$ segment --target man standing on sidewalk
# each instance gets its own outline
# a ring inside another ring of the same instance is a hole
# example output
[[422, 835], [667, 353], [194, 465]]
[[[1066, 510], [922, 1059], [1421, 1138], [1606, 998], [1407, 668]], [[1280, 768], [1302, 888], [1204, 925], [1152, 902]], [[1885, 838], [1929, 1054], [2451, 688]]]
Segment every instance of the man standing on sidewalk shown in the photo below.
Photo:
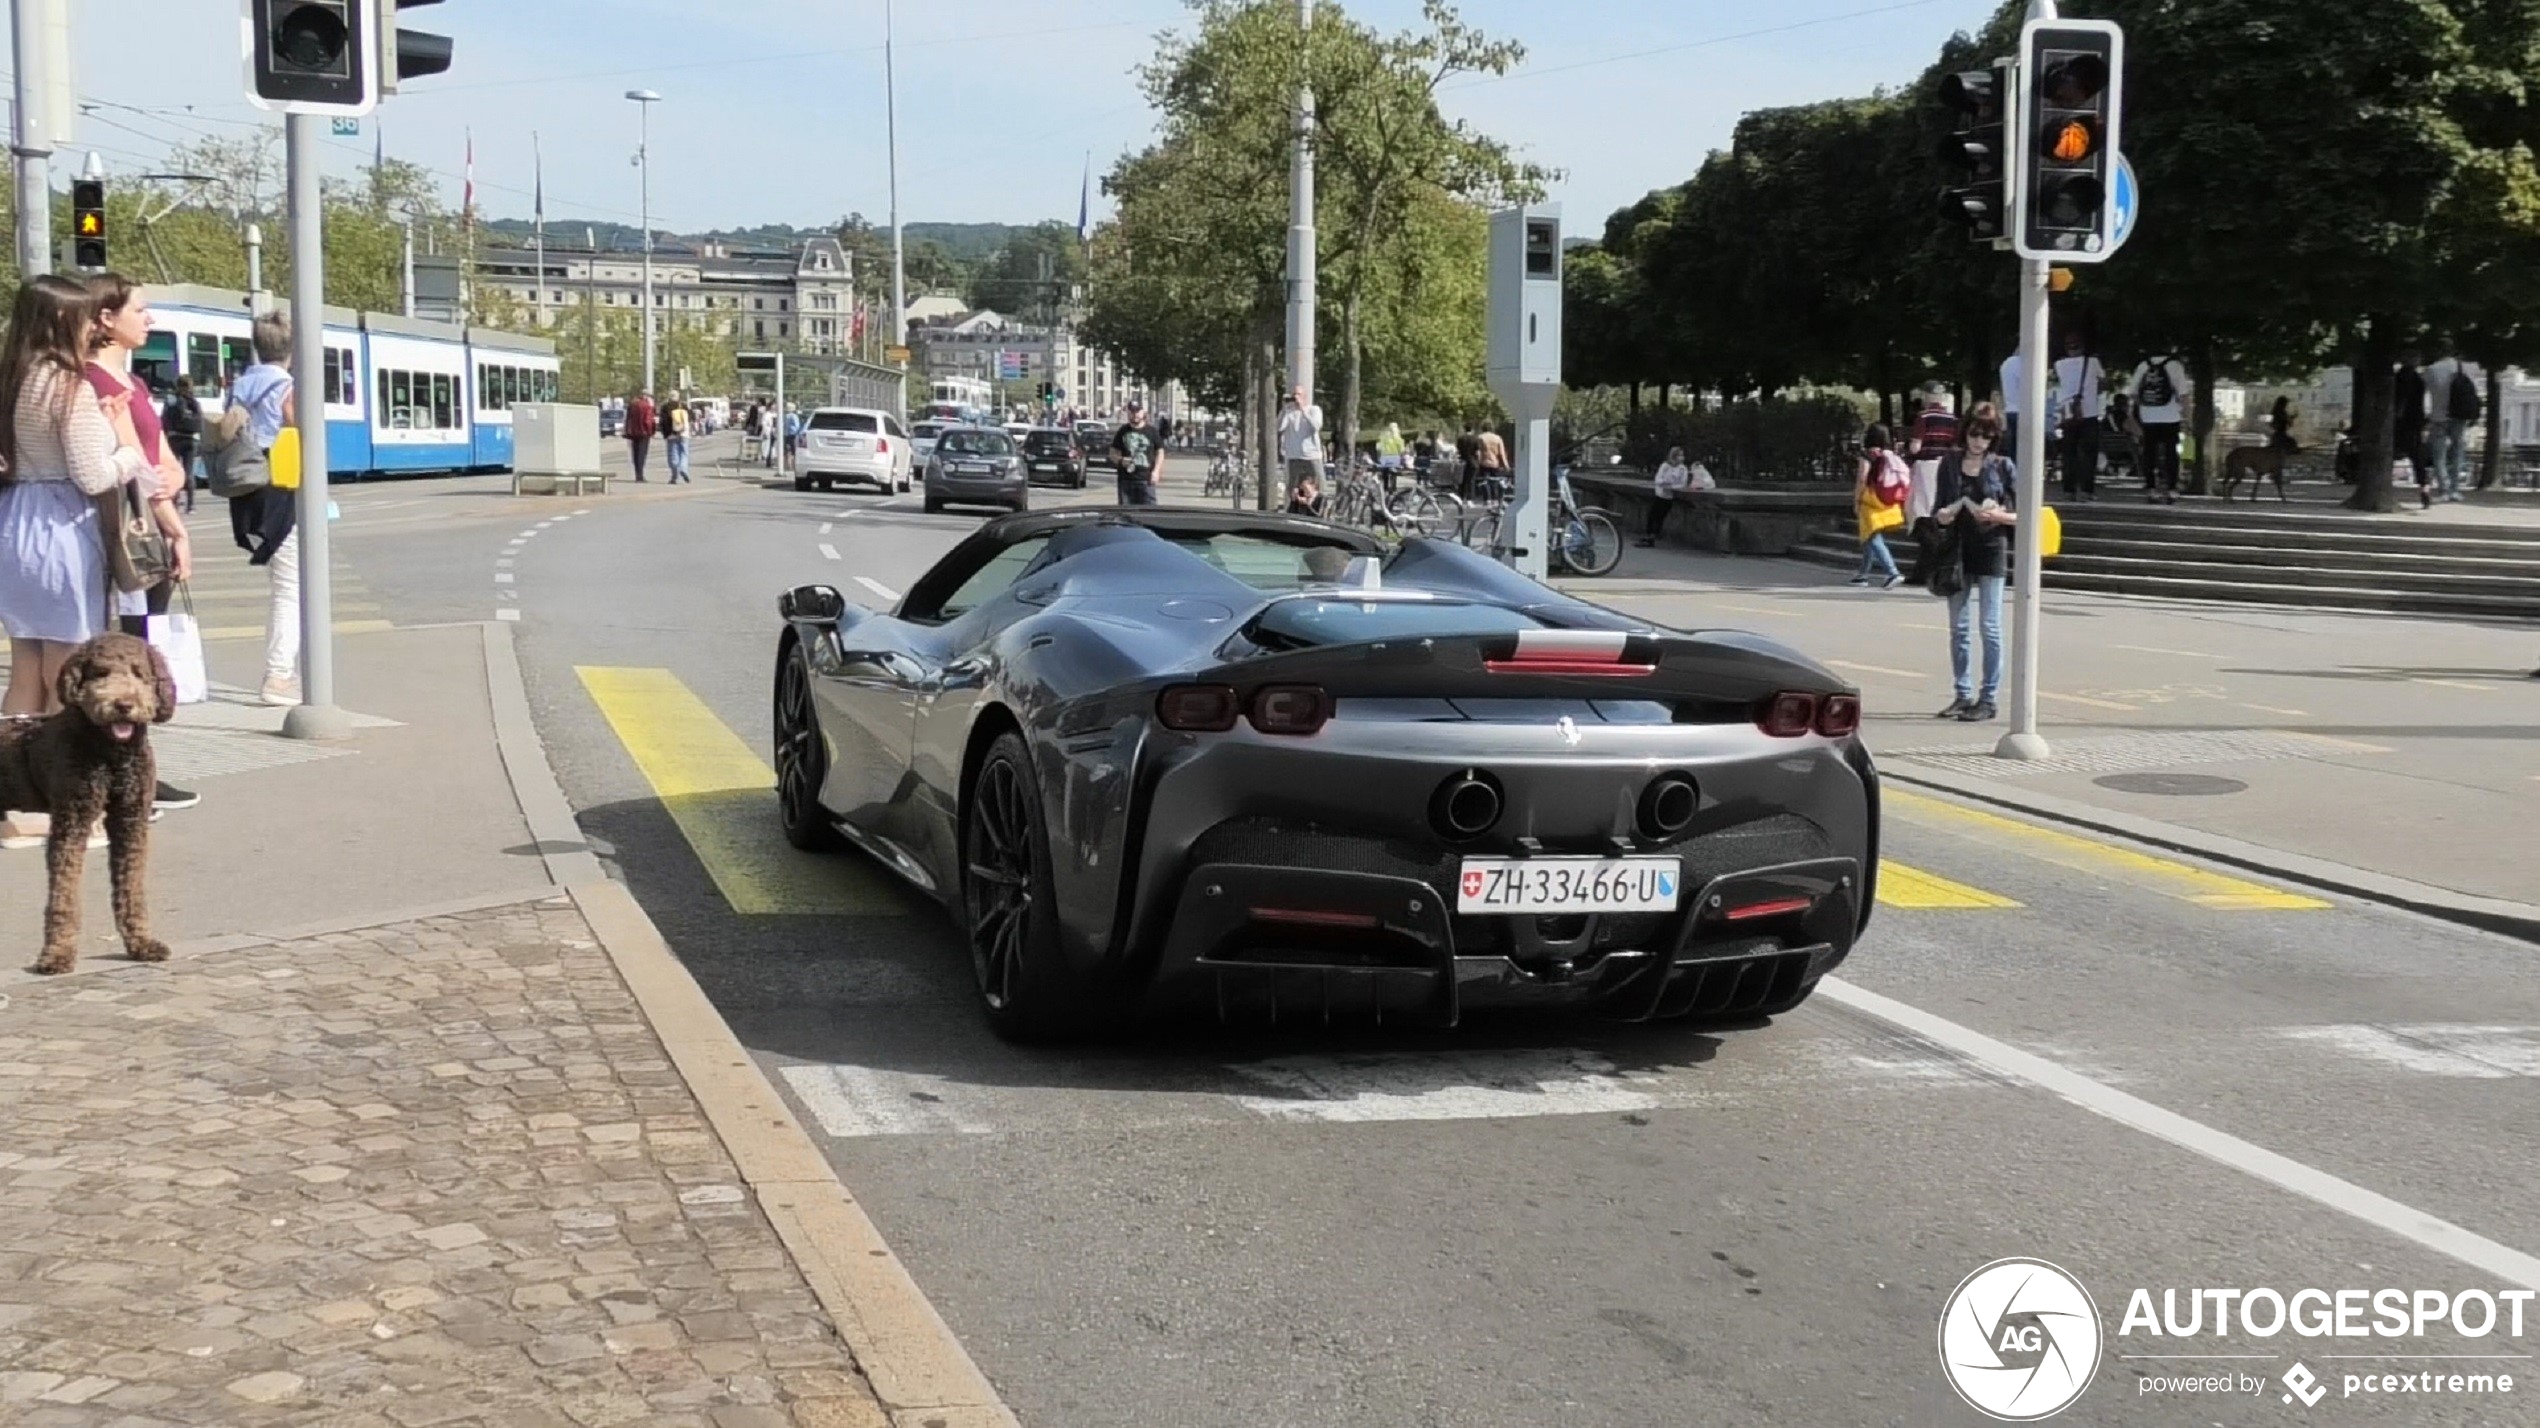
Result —
[[2470, 378], [2461, 359], [2447, 348], [2437, 348], [2438, 358], [2423, 371], [2428, 411], [2426, 431], [2427, 458], [2436, 499], [2447, 502], [2461, 502], [2467, 473], [2467, 435], [2469, 426], [2478, 418], [2483, 402], [2474, 379]]
[[2085, 501], [2095, 499], [2104, 372], [2098, 359], [2089, 354], [2083, 337], [2078, 331], [2068, 334], [2065, 345], [2066, 356], [2055, 364], [2059, 406], [2056, 414], [2061, 423], [2062, 487], [2064, 495]]
[[648, 391], [639, 391], [628, 403], [625, 418], [625, 433], [629, 442], [635, 482], [646, 482], [645, 470], [651, 442], [657, 430], [655, 405]]
[[1277, 426], [1279, 450], [1290, 488], [1306, 477], [1320, 478], [1324, 457], [1321, 434], [1325, 414], [1320, 406], [1308, 402], [1305, 388], [1299, 385], [1282, 402]]
[[2146, 500], [2175, 504], [2179, 482], [2181, 437], [2189, 382], [2183, 365], [2172, 355], [2162, 352], [2151, 355], [2136, 371], [2132, 385], [2136, 403], [2136, 419], [2142, 433], [2141, 473], [2145, 483]]
[[1128, 408], [1128, 421], [1115, 436], [1112, 446], [1118, 477], [1117, 483], [1118, 503], [1127, 506], [1159, 504], [1156, 487], [1160, 464], [1161, 446], [1156, 430], [1148, 425], [1143, 405], [1133, 401]]

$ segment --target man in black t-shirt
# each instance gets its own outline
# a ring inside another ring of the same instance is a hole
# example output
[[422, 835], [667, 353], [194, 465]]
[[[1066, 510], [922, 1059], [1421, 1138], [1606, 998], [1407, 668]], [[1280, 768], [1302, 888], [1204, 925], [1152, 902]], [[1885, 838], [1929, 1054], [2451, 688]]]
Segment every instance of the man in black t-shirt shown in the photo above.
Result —
[[1124, 505], [1159, 505], [1155, 484], [1161, 457], [1161, 443], [1155, 429], [1148, 425], [1142, 404], [1132, 403], [1128, 410], [1128, 421], [1115, 435], [1112, 446], [1118, 477], [1118, 503]]

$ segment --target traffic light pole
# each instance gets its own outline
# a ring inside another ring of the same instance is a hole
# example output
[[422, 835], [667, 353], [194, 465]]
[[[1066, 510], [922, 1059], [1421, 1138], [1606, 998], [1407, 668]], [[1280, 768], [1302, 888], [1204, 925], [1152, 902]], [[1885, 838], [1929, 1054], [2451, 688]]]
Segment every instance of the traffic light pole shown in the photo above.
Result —
[[23, 279], [50, 273], [53, 269], [51, 196], [49, 171], [50, 145], [40, 61], [47, 49], [43, 33], [44, 6], [36, 0], [12, 0], [14, 55], [14, 131], [12, 149], [17, 168], [16, 239], [19, 270]]
[[2042, 631], [2042, 548], [2039, 538], [2040, 513], [2045, 507], [2045, 474], [2048, 433], [2054, 427], [2054, 414], [2047, 410], [2050, 319], [2051, 266], [2047, 261], [2023, 259], [2020, 264], [2021, 410], [2016, 454], [2018, 533], [2013, 545], [2015, 561], [2009, 680], [2009, 730], [1996, 746], [1997, 758], [2032, 761], [2050, 757], [2051, 749], [2038, 730], [2039, 641]]
[[295, 113], [288, 116], [286, 134], [292, 273], [293, 389], [301, 465], [295, 527], [300, 578], [302, 703], [290, 709], [282, 730], [287, 737], [315, 740], [339, 740], [351, 735], [350, 720], [334, 701], [325, 368], [324, 289], [318, 115]]

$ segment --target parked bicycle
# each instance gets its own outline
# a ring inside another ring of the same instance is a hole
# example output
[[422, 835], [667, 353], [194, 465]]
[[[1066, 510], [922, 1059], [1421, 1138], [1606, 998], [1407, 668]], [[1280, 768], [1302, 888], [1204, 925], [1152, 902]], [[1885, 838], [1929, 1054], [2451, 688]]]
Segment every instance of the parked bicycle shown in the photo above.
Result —
[[1236, 491], [1236, 473], [1232, 457], [1223, 447], [1213, 449], [1204, 487], [1204, 497], [1231, 497]]
[[1463, 527], [1463, 503], [1450, 492], [1437, 491], [1417, 481], [1388, 492], [1377, 468], [1363, 461], [1354, 463], [1345, 477], [1336, 474], [1325, 509], [1327, 520], [1407, 537], [1417, 536], [1452, 537]]
[[[1605, 511], [1578, 504], [1567, 465], [1555, 469], [1555, 496], [1547, 520], [1547, 574], [1567, 573], [1592, 578], [1610, 574], [1621, 562], [1624, 546], [1619, 528]], [[1477, 496], [1486, 494], [1490, 502], [1463, 528], [1465, 543], [1505, 562], [1511, 550], [1506, 537], [1511, 497], [1504, 480], [1487, 478], [1476, 486]]]

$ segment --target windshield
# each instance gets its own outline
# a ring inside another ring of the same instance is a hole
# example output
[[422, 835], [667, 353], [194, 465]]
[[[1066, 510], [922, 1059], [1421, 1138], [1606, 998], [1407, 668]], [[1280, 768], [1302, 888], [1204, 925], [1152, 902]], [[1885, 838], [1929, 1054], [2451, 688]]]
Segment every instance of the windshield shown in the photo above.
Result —
[[1015, 450], [1013, 440], [1003, 432], [962, 430], [944, 432], [939, 438], [936, 449], [939, 455], [994, 457], [1012, 456]]
[[1065, 431], [1034, 431], [1025, 438], [1025, 450], [1036, 454], [1048, 452], [1065, 452], [1073, 449], [1074, 439]]
[[1247, 627], [1245, 634], [1264, 650], [1288, 650], [1382, 639], [1501, 634], [1542, 627], [1541, 622], [1521, 612], [1497, 606], [1454, 601], [1352, 600], [1314, 596], [1279, 601], [1265, 609]]
[[944, 423], [930, 421], [920, 421], [910, 428], [915, 439], [933, 440], [946, 428]]
[[1158, 535], [1185, 549], [1243, 583], [1267, 592], [1297, 591], [1313, 584], [1327, 584], [1339, 580], [1353, 554], [1348, 547], [1326, 542], [1290, 542], [1243, 534], [1158, 531]]
[[816, 411], [810, 419], [809, 428], [815, 431], [847, 431], [871, 434], [880, 431], [878, 418], [870, 414], [850, 412]]

